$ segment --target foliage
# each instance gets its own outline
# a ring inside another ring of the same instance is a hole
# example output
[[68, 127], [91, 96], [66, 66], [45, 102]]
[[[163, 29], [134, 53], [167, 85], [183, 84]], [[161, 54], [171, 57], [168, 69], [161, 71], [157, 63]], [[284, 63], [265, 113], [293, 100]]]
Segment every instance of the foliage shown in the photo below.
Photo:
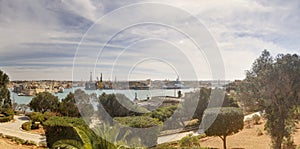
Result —
[[17, 143], [17, 144], [28, 145], [37, 145], [35, 142], [26, 140], [13, 136], [0, 134], [0, 137], [3, 137], [9, 139], [9, 140]]
[[244, 121], [243, 123], [244, 116], [242, 110], [238, 108], [230, 107], [224, 107], [222, 108], [211, 108], [206, 110], [204, 114], [203, 120], [204, 128], [206, 135], [211, 136], [219, 136], [223, 141], [223, 145], [224, 149], [226, 149], [226, 137], [233, 134], [238, 132], [243, 129]]
[[266, 50], [261, 53], [263, 54], [253, 63], [251, 70], [247, 72], [246, 78], [242, 83], [240, 89], [240, 99], [246, 107], [256, 105], [261, 109], [265, 109], [267, 122], [265, 128], [271, 137], [273, 148], [277, 149], [281, 148], [283, 139], [285, 138], [289, 138], [294, 130], [296, 121], [295, 120], [294, 106], [300, 104], [299, 90], [300, 86], [300, 60], [298, 55], [294, 54], [295, 55], [288, 54], [284, 55], [280, 54], [274, 59], [271, 57], [269, 52]]
[[[8, 89], [7, 90], [7, 86], [9, 82], [9, 78], [7, 74], [0, 70], [0, 106], [2, 107], [6, 106], [4, 107], [7, 107], [11, 108], [12, 107], [12, 103], [10, 97], [10, 93]], [[3, 102], [3, 106], [2, 104]]]
[[158, 120], [164, 122], [167, 118], [171, 117], [177, 108], [179, 106], [175, 105], [170, 105], [172, 106], [166, 106], [160, 107], [153, 111], [146, 114], [144, 115], [151, 116], [149, 117], [160, 119]]
[[[128, 130], [124, 134], [120, 136], [120, 131], [122, 128], [117, 124], [113, 125], [113, 126], [103, 123], [101, 125], [97, 126], [94, 128], [93, 129], [102, 139], [106, 140], [106, 141], [98, 145], [99, 148], [115, 148], [115, 147], [119, 148], [123, 147], [124, 148], [129, 148], [128, 145], [132, 145], [135, 143], [133, 142], [127, 141], [126, 138], [131, 132], [132, 131]], [[139, 147], [141, 147], [140, 145]]]
[[188, 134], [188, 135], [184, 137], [179, 141], [180, 143], [180, 147], [189, 147], [187, 148], [196, 147], [200, 147], [200, 144], [197, 136], [193, 136], [192, 134]]
[[136, 105], [129, 99], [124, 95], [122, 94], [107, 94], [103, 93], [103, 94], [99, 96], [99, 106], [98, 108], [100, 113], [102, 113], [105, 111], [100, 111], [104, 108], [107, 113], [112, 117], [119, 117], [130, 116], [141, 115], [141, 113], [145, 113], [149, 111]]
[[200, 91], [193, 92], [187, 93], [185, 94], [184, 101], [178, 106], [178, 110], [176, 110], [172, 117], [172, 122], [176, 122], [179, 121], [183, 127], [185, 127], [185, 123], [183, 122], [193, 119], [197, 119], [201, 120], [203, 115], [204, 110], [206, 109], [209, 102], [210, 95], [211, 93], [211, 89], [203, 88], [201, 88]]
[[39, 112], [33, 112], [29, 114], [26, 115], [34, 122], [44, 122], [45, 119], [44, 114], [43, 114]]
[[48, 147], [51, 147], [56, 144], [54, 143], [60, 140], [74, 140], [80, 142], [81, 145], [83, 145], [81, 139], [73, 128], [73, 126], [86, 126], [87, 129], [87, 127], [83, 120], [82, 119], [78, 119], [65, 117], [50, 117], [45, 123], [44, 121], [44, 126], [46, 134], [47, 143]]
[[[201, 88], [199, 92], [194, 93], [192, 96], [188, 97], [187, 96], [187, 100], [196, 100], [197, 102], [196, 98], [199, 98], [198, 103], [194, 104], [197, 105], [196, 110], [195, 110], [192, 118], [196, 119], [201, 120], [204, 112], [207, 107], [207, 106], [209, 102], [210, 96], [212, 91], [209, 87], [209, 89], [205, 88]], [[193, 102], [187, 103], [184, 102], [183, 104], [183, 108], [187, 110], [188, 109], [190, 109], [190, 105], [194, 103]]]
[[80, 114], [78, 108], [77, 108], [74, 94], [70, 92], [67, 96], [66, 98], [62, 99], [61, 103], [59, 107], [60, 111], [59, 109], [60, 113], [64, 116], [73, 117], [80, 117]]
[[22, 124], [22, 129], [27, 131], [31, 130], [32, 122], [30, 121], [28, 122], [26, 122]]
[[78, 149], [82, 148], [82, 143], [76, 140], [68, 139], [62, 139], [64, 140], [59, 140], [55, 142], [52, 146], [52, 148], [56, 148], [71, 149], [76, 149], [74, 148]]
[[29, 104], [30, 109], [36, 111], [34, 112], [39, 112], [46, 113], [44, 112], [49, 111], [54, 112], [58, 110], [59, 101], [57, 97], [48, 92], [42, 92], [35, 95], [37, 96], [33, 98]]
[[[78, 112], [81, 112], [79, 113], [78, 114], [74, 106], [72, 110], [72, 115], [75, 116], [80, 114], [80, 116], [87, 118], [86, 120], [93, 116], [94, 112], [94, 108], [92, 104], [92, 103], [94, 99], [95, 94], [91, 94], [91, 95], [86, 94], [83, 90], [79, 89], [78, 89], [74, 91], [74, 96], [76, 103], [76, 105], [78, 109]], [[72, 97], [68, 99], [71, 99], [72, 101]]]
[[60, 116], [59, 113], [51, 112], [48, 111], [43, 114], [44, 118], [44, 121], [48, 120], [50, 117], [59, 116]]
[[162, 122], [161, 122], [157, 119], [145, 116], [133, 116], [131, 117], [117, 117], [113, 119], [123, 125], [123, 127], [120, 131], [120, 136], [123, 136], [126, 132], [130, 131], [131, 132], [125, 139], [129, 141], [127, 142], [131, 142], [132, 139], [140, 138], [140, 141], [135, 143], [140, 144], [141, 144], [144, 146], [151, 146], [156, 145], [159, 132], [161, 128]]
[[223, 107], [234, 107], [238, 108], [240, 106], [238, 105], [236, 100], [233, 99], [235, 98], [228, 96], [230, 95], [225, 94], [224, 100], [222, 106]]
[[[11, 120], [13, 119], [14, 113], [12, 107], [12, 103], [10, 97], [10, 93], [8, 89], [7, 90], [7, 86], [9, 82], [9, 78], [7, 74], [0, 70], [0, 112], [6, 116]], [[4, 122], [8, 119], [6, 118], [2, 118], [2, 121]]]
[[121, 124], [124, 125], [131, 127], [140, 128], [146, 128], [160, 125], [162, 124], [158, 119], [149, 117], [147, 116], [133, 116], [129, 117], [115, 117], [114, 120], [115, 120]]
[[0, 117], [0, 121], [1, 123], [4, 122], [8, 122], [12, 119], [11, 118], [10, 116], [3, 116], [5, 117]]
[[37, 129], [39, 129], [39, 123], [33, 122], [32, 123], [31, 128], [32, 130]]
[[[185, 149], [186, 147], [186, 149], [190, 148], [197, 149], [211, 149], [213, 148], [202, 147], [201, 148], [199, 143], [199, 146], [193, 146], [189, 147], [187, 146], [183, 146], [183, 144], [181, 144], [181, 140], [177, 140], [179, 141], [175, 141], [159, 144], [154, 147], [149, 148], [152, 149], [169, 149], [167, 148], [178, 149], [176, 148], [181, 149]], [[199, 139], [206, 137], [206, 135], [202, 134], [203, 135], [193, 136], [192, 140], [196, 140], [194, 141], [197, 145]], [[189, 143], [189, 140], [191, 140], [191, 137], [188, 137], [188, 135], [186, 136], [190, 139], [187, 139]]]
[[51, 148], [55, 146], [62, 147], [68, 147], [89, 148], [98, 148], [104, 143], [110, 143], [103, 139], [98, 137], [87, 125], [82, 118], [77, 118], [63, 117], [59, 117], [53, 116], [55, 117], [50, 117], [44, 124], [45, 131], [46, 133], [47, 145]]

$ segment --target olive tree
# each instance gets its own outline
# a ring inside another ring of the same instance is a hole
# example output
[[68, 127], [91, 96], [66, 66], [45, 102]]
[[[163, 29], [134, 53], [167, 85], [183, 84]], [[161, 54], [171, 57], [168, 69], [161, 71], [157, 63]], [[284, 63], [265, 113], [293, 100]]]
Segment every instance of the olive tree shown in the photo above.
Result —
[[208, 136], [217, 136], [221, 138], [223, 142], [223, 145], [224, 149], [226, 149], [226, 142], [227, 136], [234, 134], [238, 132], [243, 129], [244, 121], [243, 122], [244, 116], [242, 110], [238, 108], [232, 107], [223, 107], [221, 108], [210, 108], [205, 110], [203, 118], [203, 129], [205, 130], [205, 134]]
[[36, 111], [34, 112], [39, 112], [44, 113], [48, 111], [52, 112], [56, 112], [58, 110], [59, 102], [58, 97], [51, 94], [52, 93], [46, 92], [43, 92], [39, 93], [33, 98], [29, 104], [30, 109]]

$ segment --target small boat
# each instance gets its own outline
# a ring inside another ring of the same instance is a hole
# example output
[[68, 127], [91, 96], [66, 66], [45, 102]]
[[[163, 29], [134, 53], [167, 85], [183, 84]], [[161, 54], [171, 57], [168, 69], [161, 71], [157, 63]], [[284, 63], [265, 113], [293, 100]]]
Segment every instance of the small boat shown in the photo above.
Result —
[[63, 87], [59, 87], [58, 93], [63, 93], [64, 92], [64, 88]]
[[18, 96], [26, 96], [26, 94], [22, 93], [18, 93]]

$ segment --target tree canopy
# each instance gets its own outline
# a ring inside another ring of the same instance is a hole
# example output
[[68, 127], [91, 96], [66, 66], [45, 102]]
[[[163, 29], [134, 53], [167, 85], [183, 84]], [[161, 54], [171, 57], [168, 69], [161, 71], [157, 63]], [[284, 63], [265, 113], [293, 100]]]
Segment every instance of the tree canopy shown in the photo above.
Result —
[[[243, 129], [244, 123], [243, 121], [244, 117], [242, 110], [238, 108], [230, 107], [224, 107], [220, 108], [210, 108], [206, 110], [205, 110], [203, 118], [203, 123], [205, 131], [205, 134], [209, 136], [219, 136], [223, 141], [223, 145], [224, 149], [226, 149], [226, 137], [233, 134], [238, 132]], [[213, 118], [215, 118], [214, 122]]]
[[104, 108], [107, 113], [112, 117], [120, 117], [129, 116], [140, 115], [143, 113], [145, 113], [149, 111], [145, 109], [136, 105], [129, 99], [124, 95], [122, 94], [107, 94], [103, 93], [103, 94], [99, 96], [99, 108], [100, 112], [104, 112], [100, 110]]
[[260, 109], [265, 109], [266, 113], [267, 122], [265, 128], [271, 136], [272, 144], [273, 149], [280, 149], [284, 139], [291, 140], [291, 135], [295, 127], [294, 112], [295, 107], [299, 107], [300, 99], [299, 100], [300, 78], [300, 60], [298, 55], [285, 54], [280, 54], [274, 59], [267, 50], [264, 50], [259, 58], [254, 62], [251, 70], [247, 72], [246, 79], [244, 79], [241, 85], [240, 90], [240, 99], [245, 106], [252, 105], [259, 105]]
[[58, 97], [55, 96], [48, 92], [42, 92], [35, 95], [37, 96], [33, 98], [29, 104], [30, 109], [36, 111], [34, 112], [38, 112], [45, 113], [46, 111], [55, 112], [58, 110], [59, 102]]
[[10, 93], [8, 89], [7, 88], [8, 82], [9, 84], [9, 78], [7, 74], [0, 70], [0, 106], [6, 108], [11, 108], [12, 105], [10, 97]]
[[60, 112], [63, 116], [74, 117], [80, 117], [80, 114], [78, 108], [77, 108], [75, 99], [74, 94], [70, 92], [64, 99], [63, 98], [60, 104], [59, 110]]

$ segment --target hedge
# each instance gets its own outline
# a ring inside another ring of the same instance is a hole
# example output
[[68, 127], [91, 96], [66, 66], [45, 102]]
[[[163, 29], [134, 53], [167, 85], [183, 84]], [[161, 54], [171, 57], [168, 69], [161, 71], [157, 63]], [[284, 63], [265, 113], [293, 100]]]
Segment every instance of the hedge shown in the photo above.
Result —
[[161, 123], [158, 119], [146, 116], [131, 116], [127, 117], [117, 117], [113, 119], [123, 125], [136, 128], [147, 128], [155, 126], [162, 125], [162, 121]]
[[0, 121], [1, 123], [5, 122], [9, 122], [11, 120], [11, 116], [7, 116], [3, 117], [0, 117]]
[[32, 122], [30, 121], [28, 122], [26, 122], [22, 124], [22, 129], [27, 131], [31, 130], [32, 124]]
[[[124, 135], [125, 133], [129, 131], [131, 132], [126, 138], [126, 140], [132, 140], [138, 138], [139, 138], [141, 142], [139, 142], [143, 145], [148, 147], [153, 146], [157, 144], [158, 135], [160, 130], [162, 126], [162, 122], [161, 122], [157, 119], [146, 116], [134, 116], [130, 117], [118, 117], [113, 119], [123, 125], [125, 125], [124, 127], [120, 129], [120, 136]], [[126, 126], [130, 126], [128, 127], [127, 127]]]

